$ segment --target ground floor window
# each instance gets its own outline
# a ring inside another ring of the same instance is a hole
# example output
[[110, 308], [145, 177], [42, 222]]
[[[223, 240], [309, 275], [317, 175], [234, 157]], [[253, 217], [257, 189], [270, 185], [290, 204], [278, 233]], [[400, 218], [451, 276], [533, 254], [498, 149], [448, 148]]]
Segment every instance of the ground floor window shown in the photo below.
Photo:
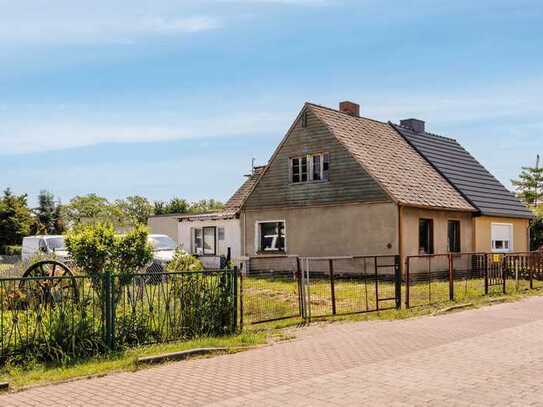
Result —
[[509, 252], [513, 250], [513, 224], [504, 224], [492, 223], [491, 226], [491, 240], [492, 250], [495, 252]]
[[433, 227], [433, 219], [419, 219], [419, 254], [422, 255], [434, 254], [434, 246], [433, 242], [434, 238]]
[[461, 252], [460, 226], [460, 221], [456, 220], [448, 220], [448, 251], [451, 253], [457, 253]]
[[285, 221], [271, 221], [269, 222], [262, 222], [258, 223], [259, 246], [258, 249], [259, 252], [285, 252]]
[[201, 228], [193, 228], [193, 254], [200, 255], [216, 255], [216, 227], [205, 227]]

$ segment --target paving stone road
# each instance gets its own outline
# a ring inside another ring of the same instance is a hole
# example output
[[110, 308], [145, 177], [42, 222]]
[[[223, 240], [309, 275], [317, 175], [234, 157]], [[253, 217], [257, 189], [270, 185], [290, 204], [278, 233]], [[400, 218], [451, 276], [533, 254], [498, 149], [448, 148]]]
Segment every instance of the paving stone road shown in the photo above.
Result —
[[99, 378], [42, 387], [0, 396], [0, 406], [198, 406], [202, 405], [225, 406], [500, 406], [543, 406], [543, 298], [535, 297], [523, 301], [434, 317], [425, 317], [411, 320], [340, 323], [309, 327], [297, 331], [298, 340], [242, 353], [169, 364], [132, 373], [121, 373]]

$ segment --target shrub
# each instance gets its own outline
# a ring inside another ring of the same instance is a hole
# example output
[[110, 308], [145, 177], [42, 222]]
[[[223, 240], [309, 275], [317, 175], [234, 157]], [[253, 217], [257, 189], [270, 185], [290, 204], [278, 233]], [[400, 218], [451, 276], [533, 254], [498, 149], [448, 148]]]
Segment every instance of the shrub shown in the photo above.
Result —
[[9, 256], [20, 256], [22, 253], [22, 247], [17, 245], [8, 245], [1, 248], [0, 249], [0, 254], [3, 254]]
[[166, 268], [168, 272], [198, 272], [204, 269], [202, 262], [195, 257], [182, 250], [178, 249], [175, 254], [171, 262], [169, 262]]

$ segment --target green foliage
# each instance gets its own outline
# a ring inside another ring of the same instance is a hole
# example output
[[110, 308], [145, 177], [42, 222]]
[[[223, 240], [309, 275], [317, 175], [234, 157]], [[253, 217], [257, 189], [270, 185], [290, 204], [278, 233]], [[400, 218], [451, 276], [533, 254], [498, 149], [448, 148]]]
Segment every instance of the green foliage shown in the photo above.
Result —
[[203, 266], [202, 262], [195, 257], [182, 250], [178, 249], [175, 253], [173, 259], [168, 264], [166, 268], [168, 272], [198, 272], [203, 270]]
[[157, 201], [154, 204], [154, 211], [155, 215], [177, 214], [188, 213], [190, 208], [190, 204], [187, 200], [180, 198], [172, 198], [169, 202]]
[[191, 203], [184, 199], [180, 198], [172, 198], [169, 202], [157, 201], [154, 204], [154, 211], [155, 215], [180, 214], [197, 214], [218, 211], [224, 209], [224, 204], [213, 199], [205, 200], [201, 200], [197, 202]]
[[66, 205], [62, 209], [63, 216], [68, 226], [72, 227], [76, 227], [82, 224], [92, 224], [107, 223], [120, 226], [124, 225], [123, 214], [119, 207], [110, 203], [106, 198], [98, 196], [95, 194], [90, 194], [85, 196], [76, 196]]
[[536, 217], [531, 223], [530, 230], [531, 246], [531, 250], [537, 250], [543, 246], [543, 204], [533, 210]]
[[146, 265], [152, 261], [153, 251], [147, 240], [148, 234], [147, 228], [142, 225], [137, 226], [123, 235], [117, 235], [112, 225], [104, 224], [87, 224], [73, 230], [66, 235], [66, 246], [74, 263], [86, 274], [92, 278], [94, 287], [102, 297], [101, 286], [104, 277], [104, 273], [108, 272], [117, 276], [113, 290], [113, 300], [115, 301], [120, 294], [123, 286], [130, 283], [134, 274], [140, 271]]
[[190, 212], [196, 214], [203, 213], [220, 211], [224, 208], [224, 204], [220, 202], [213, 199], [207, 200], [201, 200], [192, 204], [190, 208]]
[[87, 274], [94, 278], [101, 275], [107, 270], [111, 270], [111, 260], [114, 254], [116, 240], [115, 231], [112, 225], [108, 224], [99, 223], [93, 224], [83, 225], [68, 232], [65, 238], [65, 243], [72, 259], [77, 266]]
[[20, 256], [22, 252], [22, 247], [19, 245], [8, 245], [1, 248], [0, 249], [0, 254], [3, 254], [9, 256]]
[[130, 196], [125, 199], [116, 201], [115, 205], [122, 214], [123, 220], [130, 225], [136, 225], [141, 224], [146, 225], [149, 217], [153, 215], [154, 207], [145, 197], [137, 196]]
[[[39, 313], [27, 316], [27, 324], [41, 325], [40, 332], [42, 334], [21, 341], [9, 349], [9, 357], [2, 355], [1, 362], [13, 365], [25, 365], [30, 362], [53, 362], [65, 364], [90, 357], [105, 351], [105, 347], [101, 331], [89, 314], [81, 310], [79, 304], [67, 302], [59, 306], [49, 307], [45, 313], [43, 308]], [[24, 303], [24, 294], [14, 290], [10, 295], [20, 295], [22, 298], [11, 298], [12, 306], [19, 300]], [[9, 321], [4, 319], [4, 326], [8, 325]]]
[[10, 190], [6, 188], [0, 201], [0, 248], [10, 245], [20, 245], [23, 237], [29, 235], [35, 223], [31, 211], [27, 206], [27, 194], [19, 195], [12, 194]]
[[538, 207], [543, 201], [543, 167], [538, 166], [540, 158], [538, 154], [535, 167], [522, 167], [522, 170], [517, 179], [511, 181], [517, 192], [518, 197], [529, 206]]
[[37, 228], [37, 234], [62, 234], [64, 230], [64, 223], [62, 218], [61, 207], [60, 203], [55, 202], [54, 195], [48, 191], [42, 190], [39, 195], [38, 200], [38, 207], [34, 209], [34, 212], [38, 221]]

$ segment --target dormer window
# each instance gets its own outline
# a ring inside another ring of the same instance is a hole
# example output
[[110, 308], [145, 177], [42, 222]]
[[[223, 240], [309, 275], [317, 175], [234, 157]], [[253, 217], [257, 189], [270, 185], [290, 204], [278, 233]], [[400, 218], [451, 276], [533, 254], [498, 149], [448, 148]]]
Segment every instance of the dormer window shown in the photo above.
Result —
[[330, 153], [319, 153], [317, 154], [310, 154], [303, 156], [290, 158], [290, 183], [302, 183], [314, 181], [327, 181], [329, 172], [330, 162]]

